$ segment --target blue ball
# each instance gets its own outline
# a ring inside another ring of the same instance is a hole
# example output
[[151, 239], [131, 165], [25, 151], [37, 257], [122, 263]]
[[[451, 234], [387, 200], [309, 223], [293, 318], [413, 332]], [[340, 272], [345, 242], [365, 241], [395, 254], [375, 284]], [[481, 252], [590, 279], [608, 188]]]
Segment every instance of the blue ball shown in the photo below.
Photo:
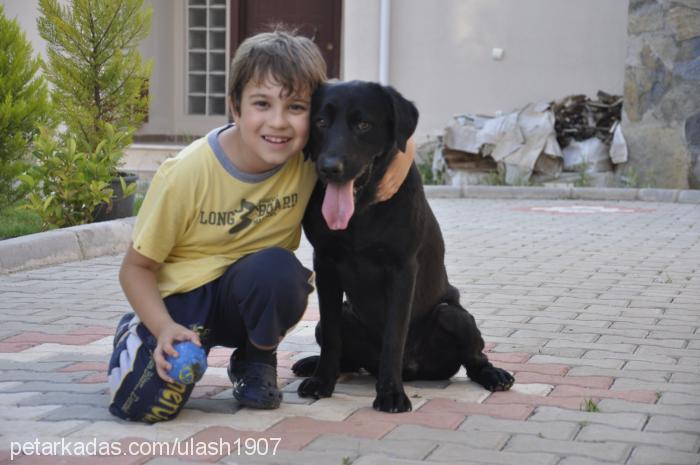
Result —
[[204, 349], [189, 341], [184, 341], [174, 345], [175, 350], [178, 352], [178, 357], [167, 356], [167, 361], [171, 364], [171, 368], [167, 373], [175, 382], [187, 385], [196, 383], [203, 375], [207, 367], [207, 357]]

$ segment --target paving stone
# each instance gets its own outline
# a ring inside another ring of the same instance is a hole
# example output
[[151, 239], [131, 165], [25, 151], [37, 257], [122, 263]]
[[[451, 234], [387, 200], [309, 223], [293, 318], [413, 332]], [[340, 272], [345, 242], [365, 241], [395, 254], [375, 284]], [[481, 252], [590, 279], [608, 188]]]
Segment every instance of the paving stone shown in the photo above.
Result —
[[14, 353], [0, 352], [0, 360], [11, 361], [22, 363], [28, 363], [40, 361], [53, 360], [51, 354], [43, 352], [35, 353], [22, 352]]
[[597, 425], [591, 425], [583, 427], [577, 437], [576, 441], [600, 441], [631, 442], [637, 444], [654, 444], [688, 452], [695, 451], [700, 443], [700, 434], [674, 433], [668, 433], [642, 432], [626, 430], [620, 430], [609, 426]]
[[555, 440], [538, 438], [530, 435], [514, 435], [504, 450], [510, 452], [541, 452], [562, 455], [576, 455], [598, 459], [618, 462], [622, 462], [627, 456], [631, 449], [630, 445], [617, 442], [611, 442], [602, 440], [594, 444], [590, 443]]
[[461, 413], [467, 415], [477, 414], [509, 419], [522, 420], [526, 419], [534, 409], [534, 406], [529, 404], [522, 405], [513, 403], [495, 404], [485, 404], [463, 403], [445, 399], [431, 399], [419, 409], [419, 411], [441, 413]]
[[51, 393], [64, 392], [70, 393], [93, 394], [104, 392], [108, 387], [104, 384], [81, 384], [66, 382], [58, 382], [54, 383], [47, 381], [28, 381], [19, 386], [4, 390], [7, 392], [20, 392], [25, 391]]
[[37, 440], [42, 441], [51, 441], [65, 437], [77, 430], [89, 425], [89, 422], [72, 420], [66, 421], [44, 421], [18, 420], [8, 421], [0, 421], [0, 434], [6, 442], [32, 442]]
[[579, 429], [579, 425], [574, 422], [557, 421], [535, 422], [530, 420], [526, 421], [519, 421], [493, 418], [479, 415], [470, 415], [458, 429], [462, 431], [487, 431], [520, 434], [532, 434], [543, 438], [563, 440], [572, 439]]
[[[80, 346], [80, 354], [87, 354], [100, 355], [106, 358], [111, 354], [113, 336], [107, 336], [92, 343]], [[26, 350], [25, 353], [34, 354], [51, 354], [51, 355], [62, 352], [69, 353], [76, 353], [76, 346], [67, 345], [52, 343], [44, 343], [32, 347]]]
[[[223, 463], [229, 465], [244, 465], [253, 464], [276, 465], [297, 465], [306, 464], [310, 465], [319, 464], [323, 464], [342, 465], [344, 459], [348, 459], [346, 463], [351, 463], [356, 464], [358, 457], [354, 454], [350, 454], [346, 451], [314, 451], [278, 450], [277, 454], [257, 455], [252, 455], [236, 454], [223, 458], [219, 463]], [[387, 457], [379, 456], [386, 460], [391, 460]], [[169, 465], [167, 462], [162, 465]], [[384, 463], [392, 463], [390, 462], [381, 462]]]
[[664, 448], [649, 446], [640, 446], [635, 448], [628, 462], [629, 465], [657, 465], [661, 464], [668, 465], [698, 465], [698, 453], [692, 453], [682, 452]]
[[652, 415], [644, 429], [644, 431], [657, 432], [677, 432], [700, 433], [700, 419], [696, 420], [689, 420], [672, 416], [660, 415]]
[[411, 412], [399, 413], [388, 416], [383, 412], [376, 411], [370, 408], [363, 408], [352, 414], [347, 420], [365, 423], [370, 423], [375, 421], [380, 422], [384, 421], [392, 423], [396, 425], [403, 424], [410, 424], [426, 426], [435, 428], [452, 429], [456, 429], [464, 420], [464, 415], [459, 413], [451, 413], [441, 412], [437, 413], [419, 409]]
[[[91, 422], [80, 422], [82, 427], [73, 429], [69, 434], [65, 434], [66, 438], [77, 441], [89, 441], [96, 437], [104, 441], [118, 441], [124, 438], [137, 438], [148, 441], [160, 441], [171, 442], [177, 439], [187, 439], [197, 430], [193, 430], [193, 424], [180, 421], [178, 416], [178, 421], [169, 421], [150, 424], [113, 419], [106, 421], [99, 420]], [[45, 422], [49, 424], [69, 423], [67, 422]]]
[[521, 383], [539, 383], [553, 385], [569, 385], [605, 389], [609, 388], [613, 382], [611, 377], [595, 376], [556, 376], [527, 372], [518, 372], [516, 382]]
[[498, 366], [510, 372], [531, 372], [552, 375], [558, 375], [562, 376], [569, 371], [569, 366], [561, 364], [534, 363], [530, 362], [521, 364], [500, 362]]
[[473, 461], [479, 463], [510, 465], [552, 465], [556, 464], [559, 457], [555, 454], [544, 453], [540, 451], [535, 452], [492, 451], [448, 443], [446, 444], [440, 444], [438, 448], [426, 458], [432, 461], [458, 464], [460, 460]]
[[266, 431], [271, 435], [280, 435], [287, 432], [302, 433], [309, 433], [315, 437], [322, 434], [332, 433], [348, 435], [352, 437], [375, 438], [383, 437], [397, 425], [388, 417], [383, 421], [373, 419], [371, 420], [365, 417], [357, 417], [346, 421], [340, 422], [326, 421], [303, 417], [291, 417], [285, 419]]
[[[59, 408], [55, 408], [49, 411], [49, 413], [45, 414], [41, 417], [42, 420], [51, 421], [76, 420], [99, 421], [110, 421], [115, 420], [115, 417], [110, 414], [106, 405], [102, 407], [91, 406], [87, 405], [64, 405]], [[44, 407], [53, 407], [48, 405]]]
[[653, 403], [657, 400], [657, 394], [655, 391], [633, 390], [622, 390], [614, 391], [602, 389], [594, 389], [576, 386], [570, 386], [562, 385], [555, 388], [550, 395], [552, 397], [573, 397], [596, 398], [618, 398], [636, 402]]
[[[2, 392], [0, 395], [0, 405], [7, 406], [19, 406], [20, 402], [28, 399], [33, 398], [42, 394], [35, 392], [24, 392], [8, 393]], [[20, 384], [18, 383], [7, 383], [10, 384]]]
[[156, 457], [145, 462], [145, 464], [150, 465], [201, 465], [201, 461], [188, 460], [175, 457]]
[[0, 420], [33, 420], [41, 418], [44, 419], [48, 413], [62, 408], [60, 405], [25, 406], [6, 406], [0, 411]]
[[663, 382], [667, 381], [670, 374], [662, 371], [644, 371], [623, 369], [625, 370], [591, 367], [574, 367], [569, 370], [568, 375], [571, 376], [607, 376], [615, 378], [623, 378], [653, 382]]
[[695, 395], [673, 392], [664, 392], [659, 399], [659, 403], [663, 404], [676, 405], [694, 405], [700, 408], [700, 395]]
[[[109, 394], [97, 393], [80, 393], [65, 391], [57, 391], [49, 393], [27, 392], [31, 395], [19, 401], [18, 405], [83, 405], [101, 406], [107, 408], [110, 398]], [[18, 393], [24, 394], [23, 391]]]
[[608, 461], [597, 460], [585, 457], [569, 456], [564, 458], [556, 465], [609, 465], [612, 463]]
[[686, 373], [672, 373], [670, 380], [672, 383], [700, 383], [700, 374]]
[[683, 340], [677, 340], [649, 339], [645, 338], [611, 335], [603, 335], [596, 341], [605, 344], [610, 344], [625, 343], [629, 344], [653, 346], [677, 348], [684, 347], [685, 343]]
[[343, 436], [328, 434], [324, 434], [313, 440], [304, 450], [329, 451], [346, 451], [348, 456], [354, 454], [360, 456], [370, 454], [379, 454], [389, 457], [419, 460], [428, 455], [437, 446], [437, 442], [425, 439], [419, 436], [415, 436], [409, 440], [396, 440], [386, 437], [381, 440], [361, 438], [350, 438]]
[[634, 354], [627, 354], [598, 350], [588, 350], [583, 356], [584, 359], [608, 359], [628, 361], [643, 361], [660, 364], [668, 364], [672, 365], [676, 364], [676, 359], [670, 356], [655, 354], [653, 355], [636, 353]]
[[68, 383], [75, 382], [89, 374], [84, 372], [72, 373], [61, 373], [49, 371], [44, 371], [12, 370], [0, 370], [0, 376], [6, 381], [39, 381], [61, 383]]
[[215, 444], [208, 456], [208, 461], [215, 461], [224, 456], [231, 456], [246, 457], [256, 455], [282, 455], [282, 451], [300, 450], [316, 437], [318, 433], [306, 431], [288, 431], [271, 433], [236, 429], [225, 426], [209, 426], [188, 437], [184, 442]]
[[631, 412], [635, 413], [669, 415], [689, 419], [700, 419], [700, 406], [696, 405], [689, 406], [679, 405], [649, 404], [644, 404], [615, 399], [603, 399], [597, 404], [600, 410], [606, 412]]
[[385, 436], [384, 438], [409, 442], [416, 440], [427, 440], [433, 442], [448, 442], [480, 448], [492, 449], [497, 450], [502, 448], [507, 441], [509, 436], [506, 432], [496, 431], [487, 431], [463, 430], [455, 431], [428, 427], [417, 425], [402, 424], [398, 426]]
[[499, 404], [503, 405], [514, 404], [519, 404], [533, 406], [545, 405], [562, 407], [576, 410], [580, 409], [584, 401], [584, 397], [564, 397], [540, 396], [520, 394], [516, 392], [506, 391], [508, 392], [495, 392], [484, 402], [487, 404]]
[[547, 347], [565, 348], [570, 347], [582, 349], [597, 350], [603, 350], [611, 352], [630, 353], [634, 352], [637, 346], [636, 344], [626, 344], [622, 343], [612, 344], [605, 344], [598, 342], [589, 343], [581, 342], [562, 341], [562, 340], [555, 339], [548, 342], [546, 346]]
[[520, 381], [516, 379], [516, 383], [511, 387], [510, 391], [526, 395], [542, 396], [546, 396], [551, 393], [554, 387], [552, 385], [539, 383], [530, 383], [526, 384], [517, 382]]
[[655, 391], [659, 393], [664, 392], [674, 392], [690, 394], [697, 392], [697, 385], [688, 383], [662, 382], [648, 382], [621, 378], [616, 380], [611, 387], [612, 390], [641, 389]]
[[10, 360], [0, 360], [0, 371], [22, 370], [24, 372], [50, 372], [61, 371], [66, 366], [70, 364], [69, 362], [37, 362], [29, 364]]
[[594, 412], [579, 411], [564, 409], [556, 407], [539, 406], [528, 420], [528, 422], [549, 422], [556, 421], [575, 422], [580, 426], [584, 426], [588, 424], [602, 424], [624, 429], [641, 430], [647, 420], [647, 415], [638, 413], [616, 413]]
[[610, 359], [593, 359], [589, 360], [564, 357], [556, 357], [544, 355], [535, 355], [530, 359], [530, 363], [555, 364], [561, 364], [575, 367], [576, 366], [590, 366], [598, 368], [608, 368], [619, 369], [623, 367], [624, 362]]

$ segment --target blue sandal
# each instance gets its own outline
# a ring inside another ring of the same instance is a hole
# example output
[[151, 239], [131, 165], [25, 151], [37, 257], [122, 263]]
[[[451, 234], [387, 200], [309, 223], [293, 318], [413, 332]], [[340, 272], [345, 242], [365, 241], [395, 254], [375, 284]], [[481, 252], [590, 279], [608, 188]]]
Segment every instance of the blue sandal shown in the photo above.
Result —
[[250, 362], [239, 360], [232, 356], [228, 370], [228, 374], [233, 384], [233, 396], [241, 405], [261, 409], [275, 409], [279, 407], [283, 397], [282, 393], [277, 387], [277, 373], [275, 367], [264, 363]]

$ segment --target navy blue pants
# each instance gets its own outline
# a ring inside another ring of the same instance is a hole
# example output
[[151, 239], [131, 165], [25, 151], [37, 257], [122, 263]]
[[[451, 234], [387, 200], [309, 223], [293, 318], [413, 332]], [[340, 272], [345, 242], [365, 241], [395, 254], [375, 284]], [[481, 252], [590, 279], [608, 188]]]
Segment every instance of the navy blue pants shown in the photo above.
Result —
[[[275, 247], [245, 256], [230, 266], [221, 277], [190, 292], [168, 296], [164, 300], [169, 313], [175, 322], [191, 329], [199, 330], [202, 344], [207, 353], [213, 346], [244, 347], [248, 339], [260, 346], [276, 346], [280, 338], [301, 319], [306, 307], [308, 296], [313, 290], [312, 272], [302, 266], [293, 253], [285, 249]], [[158, 376], [153, 356], [157, 341], [134, 313], [128, 313], [120, 320], [114, 339], [114, 350], [109, 363], [109, 383], [112, 396], [108, 411], [119, 418], [150, 423], [171, 419], [178, 415], [195, 386], [166, 382]]]

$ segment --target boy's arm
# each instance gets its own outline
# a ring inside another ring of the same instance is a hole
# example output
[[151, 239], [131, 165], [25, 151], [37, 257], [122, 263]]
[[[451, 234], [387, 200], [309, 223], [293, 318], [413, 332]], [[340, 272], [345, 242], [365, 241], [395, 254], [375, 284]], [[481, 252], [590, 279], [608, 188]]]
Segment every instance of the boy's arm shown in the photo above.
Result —
[[131, 306], [149, 331], [156, 337], [157, 343], [154, 358], [158, 375], [167, 382], [174, 382], [166, 373], [172, 367], [165, 359], [164, 353], [174, 356], [178, 355], [173, 346], [173, 342], [189, 340], [201, 346], [198, 334], [174, 322], [170, 316], [158, 289], [157, 280], [157, 273], [160, 268], [161, 264], [140, 254], [130, 245], [122, 263], [120, 270], [119, 277], [122, 288]]
[[399, 152], [389, 166], [378, 187], [376, 196], [379, 201], [384, 201], [389, 199], [397, 192], [407, 176], [415, 157], [415, 142], [412, 136], [407, 142], [405, 152]]

